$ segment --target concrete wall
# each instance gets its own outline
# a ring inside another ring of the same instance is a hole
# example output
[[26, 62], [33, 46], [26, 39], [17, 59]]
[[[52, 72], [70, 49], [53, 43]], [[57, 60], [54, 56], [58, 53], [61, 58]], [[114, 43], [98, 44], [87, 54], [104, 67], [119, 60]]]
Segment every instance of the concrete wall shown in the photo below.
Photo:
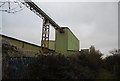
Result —
[[61, 33], [58, 31], [56, 31], [56, 38], [55, 47], [55, 51], [58, 52], [66, 54], [70, 53], [67, 51], [72, 50], [79, 51], [79, 41], [75, 35], [71, 32], [69, 28], [65, 27], [64, 32], [65, 30], [65, 33]]

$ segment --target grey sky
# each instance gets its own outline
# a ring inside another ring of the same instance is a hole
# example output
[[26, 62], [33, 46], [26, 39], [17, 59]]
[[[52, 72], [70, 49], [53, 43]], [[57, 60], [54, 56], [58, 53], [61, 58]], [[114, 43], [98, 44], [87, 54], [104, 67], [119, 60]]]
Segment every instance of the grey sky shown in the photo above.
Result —
[[[46, 2], [48, 3], [40, 2], [36, 2], [37, 5], [44, 11], [54, 20], [61, 26], [69, 27], [71, 30], [77, 37], [80, 41], [80, 49], [84, 48], [88, 48], [92, 45], [93, 45], [103, 53], [107, 55], [109, 51], [115, 48], [118, 48], [118, 7], [117, 2], [59, 2]], [[2, 30], [3, 34], [14, 37], [30, 42], [34, 43], [39, 45], [40, 43], [41, 38], [42, 20], [32, 12], [29, 9], [25, 8], [24, 10], [15, 14], [2, 13]], [[51, 26], [50, 35], [50, 39], [55, 39], [55, 35], [54, 30]]]

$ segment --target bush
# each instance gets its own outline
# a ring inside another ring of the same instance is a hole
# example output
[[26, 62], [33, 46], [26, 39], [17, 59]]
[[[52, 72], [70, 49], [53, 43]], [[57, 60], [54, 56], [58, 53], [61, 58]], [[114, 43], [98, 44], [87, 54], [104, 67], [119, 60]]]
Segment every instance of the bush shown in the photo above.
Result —
[[[17, 56], [25, 55], [22, 53], [26, 53], [21, 49], [20, 51], [16, 46], [6, 43], [2, 43], [2, 47], [3, 59], [3, 79], [38, 79], [43, 80], [43, 81], [47, 79], [48, 80], [66, 81], [71, 81], [83, 79], [95, 79], [96, 76], [99, 70], [101, 62], [101, 53], [92, 48], [90, 52], [86, 52], [86, 54], [83, 53], [71, 55], [66, 55], [55, 53], [57, 54], [52, 54], [48, 55], [44, 54], [39, 54], [39, 57], [35, 58], [36, 59], [26, 65], [23, 64], [23, 61], [25, 60], [19, 59], [22, 61], [19, 63], [16, 64], [18, 65], [14, 65], [14, 66], [10, 64], [11, 60], [11, 56], [10, 58], [9, 53], [13, 53], [19, 55]], [[16, 62], [19, 60], [18, 58]], [[20, 68], [18, 67], [16, 66], [20, 66]]]
[[119, 79], [120, 75], [120, 55], [118, 54], [114, 54], [113, 56], [109, 56], [104, 59], [104, 67], [110, 71], [111, 72], [118, 76]]
[[37, 60], [29, 64], [27, 68], [26, 67], [27, 76], [28, 74], [27, 78], [30, 79], [39, 79], [43, 80], [45, 79], [52, 80], [50, 79], [65, 80], [71, 80], [88, 79], [95, 79], [96, 74], [99, 69], [97, 65], [100, 65], [96, 62], [94, 62], [95, 60], [91, 62], [90, 59], [89, 55], [77, 54], [79, 55], [71, 56], [67, 56], [67, 57], [61, 54], [51, 55], [44, 56], [46, 55], [40, 55], [37, 59]]

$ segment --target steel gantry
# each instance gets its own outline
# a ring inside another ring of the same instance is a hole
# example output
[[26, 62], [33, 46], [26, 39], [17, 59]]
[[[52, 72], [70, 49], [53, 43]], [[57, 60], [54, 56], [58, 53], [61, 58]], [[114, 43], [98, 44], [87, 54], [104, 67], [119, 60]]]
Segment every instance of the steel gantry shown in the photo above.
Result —
[[49, 34], [50, 24], [48, 20], [43, 19], [43, 23], [42, 32], [42, 36], [41, 47], [49, 48]]
[[44, 12], [33, 2], [30, 0], [21, 0], [23, 1], [20, 0], [19, 1], [32, 11], [41, 18], [43, 19], [43, 25], [42, 30], [42, 34], [41, 47], [48, 48], [49, 46], [49, 32], [50, 26], [51, 24], [53, 28], [54, 26], [55, 30], [56, 30], [60, 32], [60, 33], [64, 33], [64, 29], [63, 31], [64, 28], [60, 27], [58, 24], [57, 25], [55, 21], [54, 21]]

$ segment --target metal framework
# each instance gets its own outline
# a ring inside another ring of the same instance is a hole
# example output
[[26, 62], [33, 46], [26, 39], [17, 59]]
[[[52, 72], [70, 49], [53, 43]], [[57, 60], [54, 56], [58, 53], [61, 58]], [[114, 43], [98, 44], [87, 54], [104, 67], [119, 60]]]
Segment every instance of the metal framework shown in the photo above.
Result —
[[43, 25], [42, 32], [42, 36], [41, 47], [48, 48], [49, 48], [49, 33], [50, 25], [49, 21], [48, 21], [44, 19], [43, 20]]
[[[13, 0], [13, 2], [9, 0], [2, 0], [4, 1], [0, 1], [0, 8], [1, 6], [0, 11], [10, 13], [16, 13], [21, 11], [26, 7], [21, 6], [21, 3], [20, 2], [16, 0], [17, 1]], [[6, 7], [4, 10], [4, 6], [9, 6], [7, 7], [9, 8]], [[15, 4], [17, 5], [13, 5], [13, 3]]]
[[55, 29], [56, 30], [60, 31], [60, 33], [64, 33], [64, 31], [62, 27], [61, 27], [57, 24], [44, 12], [33, 2], [30, 0], [25, 0], [21, 1], [19, 0], [19, 1], [32, 11], [41, 18], [43, 19], [43, 25], [42, 32], [42, 36], [41, 47], [48, 48], [49, 46], [49, 33], [50, 23]]

